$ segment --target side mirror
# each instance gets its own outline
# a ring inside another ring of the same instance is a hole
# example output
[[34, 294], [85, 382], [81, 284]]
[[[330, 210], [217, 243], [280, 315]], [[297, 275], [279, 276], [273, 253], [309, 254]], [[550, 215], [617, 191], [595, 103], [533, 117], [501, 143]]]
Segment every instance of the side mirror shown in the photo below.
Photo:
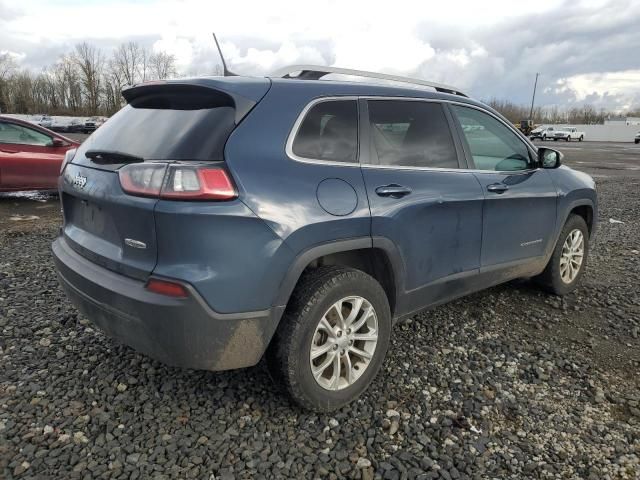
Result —
[[61, 147], [65, 145], [65, 143], [63, 140], [53, 137], [55, 138], [52, 138], [51, 146], [54, 147]]
[[557, 168], [561, 165], [561, 161], [563, 157], [562, 153], [556, 150], [549, 148], [540, 147], [537, 152], [539, 165], [543, 168], [548, 169], [552, 169]]

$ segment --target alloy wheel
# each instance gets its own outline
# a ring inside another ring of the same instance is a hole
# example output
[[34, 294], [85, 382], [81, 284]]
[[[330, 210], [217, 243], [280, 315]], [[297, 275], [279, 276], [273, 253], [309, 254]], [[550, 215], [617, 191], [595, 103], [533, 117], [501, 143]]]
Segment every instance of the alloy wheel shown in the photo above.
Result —
[[582, 231], [578, 229], [574, 229], [569, 234], [564, 242], [560, 259], [560, 277], [565, 284], [570, 284], [575, 280], [580, 271], [584, 257], [584, 249], [585, 245], [584, 238]]
[[350, 296], [337, 301], [325, 312], [318, 324], [313, 335], [310, 353], [310, 366], [314, 378], [321, 387], [327, 390], [341, 390], [350, 386], [357, 381], [370, 364], [376, 349], [378, 338], [378, 321], [376, 313], [370, 302], [359, 296]]

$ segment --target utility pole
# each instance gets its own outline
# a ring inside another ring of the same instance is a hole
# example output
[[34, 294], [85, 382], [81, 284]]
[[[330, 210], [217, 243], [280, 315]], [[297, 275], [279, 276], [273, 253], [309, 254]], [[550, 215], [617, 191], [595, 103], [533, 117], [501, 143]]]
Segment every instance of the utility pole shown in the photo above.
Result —
[[536, 73], [535, 81], [534, 86], [532, 98], [530, 113], [529, 118], [531, 120], [533, 120], [533, 112], [535, 97], [537, 85], [537, 82], [539, 74], [540, 73]]

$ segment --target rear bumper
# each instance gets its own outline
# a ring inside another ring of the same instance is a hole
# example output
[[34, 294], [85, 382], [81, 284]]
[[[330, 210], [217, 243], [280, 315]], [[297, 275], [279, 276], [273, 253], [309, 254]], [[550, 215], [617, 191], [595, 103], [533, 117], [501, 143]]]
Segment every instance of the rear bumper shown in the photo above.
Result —
[[79, 311], [109, 336], [161, 362], [176, 366], [217, 371], [252, 366], [260, 360], [274, 332], [283, 310], [278, 308], [254, 312], [223, 314], [213, 311], [192, 286], [186, 285], [190, 293], [188, 298], [178, 299], [150, 292], [144, 288], [144, 283], [108, 270], [89, 261], [72, 250], [62, 236], [53, 242], [52, 251], [61, 284], [70, 299]]

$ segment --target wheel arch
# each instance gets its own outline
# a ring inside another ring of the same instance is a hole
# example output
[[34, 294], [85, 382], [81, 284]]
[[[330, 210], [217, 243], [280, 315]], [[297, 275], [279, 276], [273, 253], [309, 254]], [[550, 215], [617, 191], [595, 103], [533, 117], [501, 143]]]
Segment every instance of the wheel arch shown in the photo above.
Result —
[[306, 250], [297, 256], [288, 271], [280, 287], [276, 301], [276, 306], [283, 306], [287, 304], [303, 272], [310, 268], [315, 268], [326, 265], [339, 265], [358, 269], [370, 275], [379, 282], [387, 295], [391, 311], [392, 319], [396, 313], [401, 290], [403, 269], [397, 249], [389, 239], [363, 237], [343, 240], [317, 245]]
[[591, 199], [583, 199], [575, 200], [568, 205], [566, 209], [566, 214], [562, 220], [563, 220], [560, 225], [560, 231], [571, 215], [577, 215], [584, 219], [588, 229], [589, 237], [593, 235], [596, 225], [596, 208]]
[[578, 215], [584, 219], [586, 224], [588, 228], [589, 236], [591, 236], [593, 230], [594, 224], [594, 218], [593, 220], [594, 213], [592, 205], [585, 203], [586, 204], [577, 205], [572, 208], [567, 218], [572, 214]]

